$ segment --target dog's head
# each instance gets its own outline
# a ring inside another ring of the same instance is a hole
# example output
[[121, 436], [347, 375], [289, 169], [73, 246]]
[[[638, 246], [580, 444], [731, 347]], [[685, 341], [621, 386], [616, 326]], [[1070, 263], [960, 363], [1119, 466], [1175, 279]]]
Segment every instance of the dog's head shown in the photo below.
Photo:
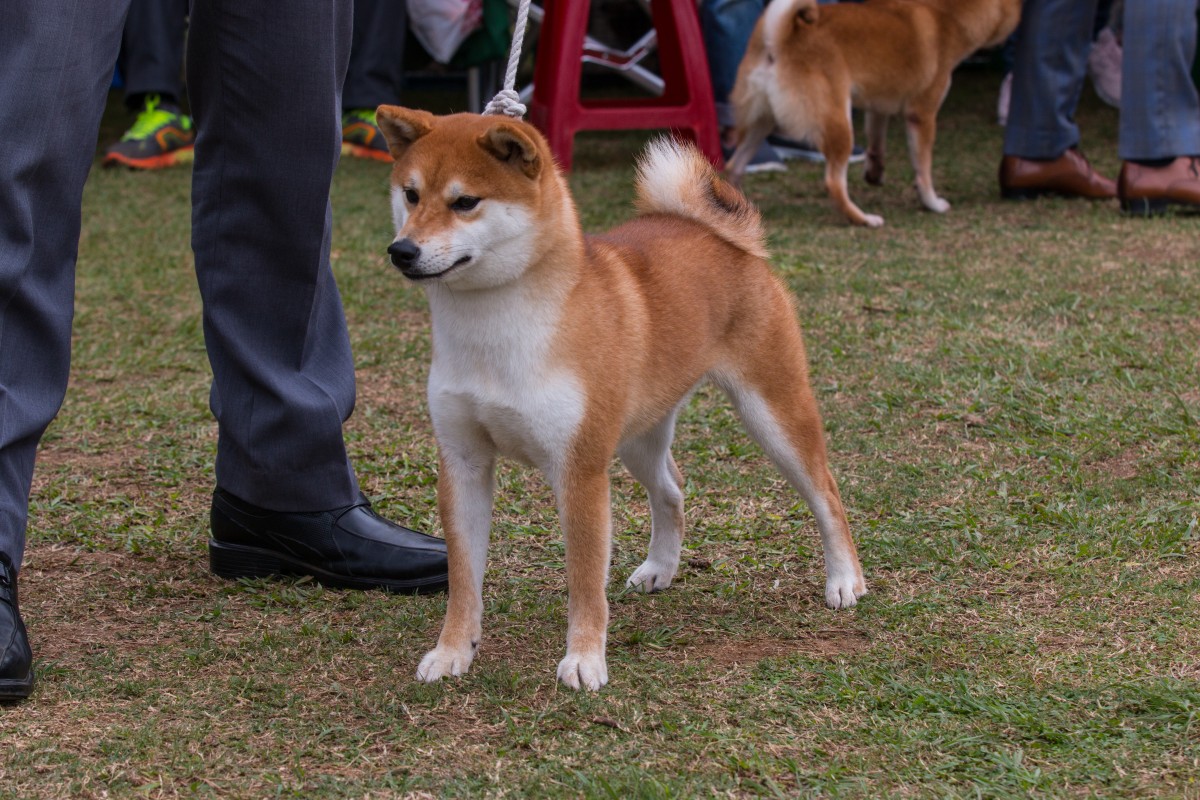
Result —
[[545, 140], [532, 126], [511, 118], [465, 114], [438, 117], [423, 111], [385, 105], [377, 110], [377, 120], [394, 159], [391, 194], [396, 236], [388, 251], [394, 264], [412, 281], [441, 283], [454, 289], [481, 289], [508, 283], [523, 274], [540, 248], [548, 207], [564, 189]]

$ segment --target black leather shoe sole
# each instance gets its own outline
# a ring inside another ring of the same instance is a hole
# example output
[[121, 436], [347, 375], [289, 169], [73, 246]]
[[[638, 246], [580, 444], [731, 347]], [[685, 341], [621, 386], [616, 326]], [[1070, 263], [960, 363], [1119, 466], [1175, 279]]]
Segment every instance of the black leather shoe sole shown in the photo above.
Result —
[[32, 669], [26, 679], [0, 679], [0, 703], [5, 703], [19, 701], [29, 697], [32, 692], [34, 683], [34, 677]]
[[311, 577], [324, 586], [351, 589], [371, 589], [380, 588], [390, 592], [424, 594], [444, 590], [448, 585], [448, 576], [444, 574], [419, 579], [405, 580], [351, 577], [337, 574], [273, 551], [241, 545], [230, 544], [209, 539], [210, 566], [213, 573], [226, 579], [284, 577]]

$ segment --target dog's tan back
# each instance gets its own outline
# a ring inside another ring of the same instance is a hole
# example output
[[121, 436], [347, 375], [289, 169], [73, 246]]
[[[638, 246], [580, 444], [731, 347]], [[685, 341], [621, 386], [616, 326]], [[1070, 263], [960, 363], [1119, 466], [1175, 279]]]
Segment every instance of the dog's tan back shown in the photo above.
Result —
[[394, 154], [393, 191], [397, 236], [389, 252], [404, 274], [428, 288], [434, 353], [429, 380], [429, 404], [439, 448], [439, 505], [450, 557], [450, 599], [440, 640], [417, 669], [423, 681], [463, 673], [471, 663], [481, 635], [482, 591], [496, 456], [506, 455], [538, 466], [555, 492], [567, 545], [568, 637], [558, 676], [570, 687], [597, 689], [606, 682], [607, 583], [611, 541], [608, 469], [617, 455], [648, 492], [652, 515], [649, 554], [627, 582], [647, 592], [668, 588], [678, 569], [684, 524], [682, 478], [670, 454], [675, 418], [695, 387], [707, 378], [730, 394], [749, 431], [813, 508], [826, 554], [826, 603], [836, 608], [851, 606], [866, 589], [838, 492], [828, 468], [819, 413], [809, 385], [804, 347], [789, 296], [768, 267], [758, 212], [736, 191], [723, 182], [695, 149], [664, 141], [650, 147], [638, 178], [640, 216], [600, 236], [584, 237], [565, 183], [538, 131], [519, 121], [463, 115], [445, 118], [384, 106], [377, 115]]
[[864, 213], [848, 197], [845, 173], [853, 147], [850, 106], [865, 110], [868, 144], [865, 178], [872, 184], [883, 181], [886, 117], [904, 115], [918, 192], [925, 207], [943, 213], [950, 206], [934, 192], [931, 172], [937, 113], [948, 90], [952, 70], [975, 50], [1001, 43], [1018, 24], [1021, 0], [873, 0], [817, 6], [816, 0], [774, 0], [756, 27], [741, 65], [733, 95], [739, 144], [729, 165], [736, 183], [761, 141], [778, 127], [794, 138], [811, 140], [826, 156], [826, 185], [836, 206], [851, 222], [874, 227], [882, 224], [882, 218]]

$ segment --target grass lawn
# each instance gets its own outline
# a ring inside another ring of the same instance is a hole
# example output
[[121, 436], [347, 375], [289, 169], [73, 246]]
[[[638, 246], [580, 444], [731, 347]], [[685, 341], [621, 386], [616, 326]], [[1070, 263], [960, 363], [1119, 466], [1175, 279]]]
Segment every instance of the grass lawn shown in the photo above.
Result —
[[[876, 232], [845, 226], [824, 197], [821, 168], [795, 163], [786, 174], [749, 177], [746, 192], [763, 209], [776, 267], [796, 294], [833, 461], [871, 591], [853, 611], [824, 609], [820, 546], [810, 513], [745, 437], [722, 397], [702, 389], [680, 421], [675, 455], [688, 481], [684, 569], [669, 592], [647, 597], [622, 591], [648, 540], [648, 512], [642, 490], [617, 466], [608, 688], [575, 695], [554, 681], [565, 633], [564, 552], [549, 491], [535, 473], [507, 463], [500, 472], [482, 651], [468, 677], [427, 687], [412, 679], [418, 659], [436, 640], [446, 599], [332, 591], [304, 582], [222, 582], [207, 572], [206, 533], [215, 439], [189, 239], [189, 168], [146, 174], [96, 168], [86, 188], [71, 390], [41, 449], [21, 594], [40, 674], [31, 702], [0, 708], [0, 797], [864, 797], [1200, 797], [1200, 215], [1127, 220], [1112, 202], [1001, 202], [995, 180], [1003, 134], [993, 119], [998, 73], [961, 71], [941, 116], [934, 176], [953, 209], [940, 217], [919, 208], [899, 124], [891, 127], [892, 166], [882, 189], [852, 180], [852, 197], [888, 222]], [[386, 165], [347, 160], [335, 175], [333, 258], [357, 355], [360, 401], [346, 433], [364, 487], [382, 513], [437, 533], [435, 448], [423, 395], [430, 351], [425, 299], [386, 263], [391, 234]], [[571, 178], [587, 229], [600, 230], [631, 215], [633, 160], [644, 134], [583, 134]], [[1116, 115], [1087, 90], [1080, 113], [1085, 150], [1103, 172], [1116, 176]], [[115, 102], [103, 126], [106, 143], [127, 124]]]

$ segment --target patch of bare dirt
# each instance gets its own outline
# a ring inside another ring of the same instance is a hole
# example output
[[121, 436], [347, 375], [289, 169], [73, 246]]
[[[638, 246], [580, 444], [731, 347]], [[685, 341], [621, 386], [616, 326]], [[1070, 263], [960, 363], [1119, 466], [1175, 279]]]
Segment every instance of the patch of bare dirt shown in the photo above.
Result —
[[1094, 468], [1114, 478], [1126, 480], [1134, 478], [1138, 475], [1137, 465], [1141, 455], [1140, 451], [1132, 447], [1121, 452], [1098, 461], [1093, 464]]
[[763, 638], [709, 642], [685, 648], [686, 657], [707, 660], [720, 667], [749, 666], [768, 658], [784, 658], [796, 655], [810, 657], [829, 658], [861, 652], [869, 649], [870, 643], [866, 635], [855, 631], [826, 630], [814, 632], [796, 639], [783, 639]]

